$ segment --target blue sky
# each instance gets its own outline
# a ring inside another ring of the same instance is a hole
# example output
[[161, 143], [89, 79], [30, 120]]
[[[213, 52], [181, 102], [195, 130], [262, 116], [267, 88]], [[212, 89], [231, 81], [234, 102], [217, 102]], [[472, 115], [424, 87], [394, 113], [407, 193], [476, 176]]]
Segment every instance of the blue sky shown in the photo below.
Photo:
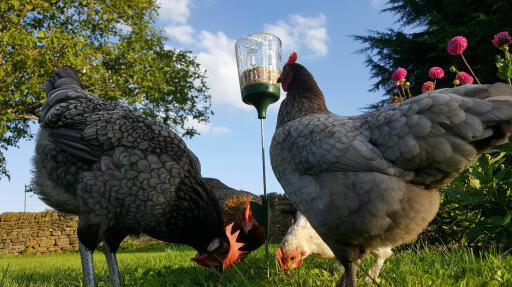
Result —
[[[326, 98], [327, 105], [332, 112], [342, 115], [353, 115], [361, 113], [361, 108], [380, 99], [381, 93], [367, 93], [371, 82], [369, 70], [364, 67], [364, 56], [355, 52], [362, 46], [349, 35], [364, 34], [369, 30], [381, 30], [394, 26], [394, 18], [388, 13], [381, 13], [385, 0], [337, 1], [265, 1], [205, 0], [160, 0], [160, 14], [156, 25], [164, 30], [169, 39], [167, 46], [171, 48], [191, 50], [207, 73], [214, 114], [209, 124], [188, 123], [197, 128], [201, 134], [187, 141], [188, 146], [200, 158], [203, 176], [218, 178], [231, 187], [248, 190], [256, 194], [263, 194], [259, 122], [254, 108], [245, 105], [241, 100], [235, 60], [234, 45], [237, 39], [247, 34], [264, 31], [276, 34], [283, 42], [283, 62], [292, 51], [298, 51], [298, 62], [306, 66], [316, 79]], [[6, 154], [8, 168], [11, 173], [11, 180], [0, 178], [0, 213], [8, 211], [23, 211], [24, 201], [24, 187], [31, 179], [31, 158], [34, 151], [34, 141], [23, 141], [18, 148], [11, 148]], [[279, 104], [274, 104], [268, 109], [265, 125], [265, 134], [267, 178], [267, 192], [283, 192], [272, 172], [268, 155], [268, 150], [275, 126]], [[27, 198], [27, 211], [39, 211], [49, 208], [35, 196]]]

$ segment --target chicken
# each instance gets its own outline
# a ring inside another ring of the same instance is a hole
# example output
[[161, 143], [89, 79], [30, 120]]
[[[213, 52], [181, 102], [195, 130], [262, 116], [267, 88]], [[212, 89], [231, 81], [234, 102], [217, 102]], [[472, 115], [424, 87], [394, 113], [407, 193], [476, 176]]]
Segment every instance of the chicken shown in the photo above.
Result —
[[284, 66], [278, 81], [287, 95], [281, 104], [270, 150], [272, 168], [279, 182], [290, 199], [306, 217], [346, 270], [336, 286], [356, 286], [358, 263], [373, 249], [383, 246], [393, 247], [403, 243], [413, 241], [434, 217], [439, 207], [439, 188], [448, 183], [486, 150], [494, 146], [507, 142], [511, 131], [512, 107], [512, 89], [503, 83], [488, 85], [465, 85], [455, 88], [437, 90], [357, 116], [344, 117], [333, 114], [327, 108], [324, 97], [310, 72], [303, 66], [295, 62], [298, 56], [294, 52]]
[[34, 180], [38, 194], [45, 203], [60, 211], [78, 215], [79, 219], [78, 230], [79, 245], [85, 286], [94, 286], [93, 251], [102, 240], [113, 286], [120, 286], [119, 272], [117, 264], [116, 253], [120, 243], [128, 234], [144, 233], [163, 241], [190, 245], [198, 251], [198, 255], [192, 259], [201, 265], [225, 269], [237, 261], [240, 255], [239, 248], [241, 244], [235, 241], [237, 233], [231, 234], [231, 225], [225, 228], [222, 213], [219, 202], [200, 176], [198, 160], [176, 133], [157, 121], [141, 115], [125, 106], [114, 102], [103, 100], [86, 92], [74, 68], [66, 66], [57, 70], [45, 86], [47, 97], [40, 114], [40, 131], [37, 138], [36, 151], [33, 161], [35, 168]]
[[224, 211], [224, 218], [225, 222], [233, 222], [232, 232], [240, 231], [236, 241], [244, 244], [244, 246], [240, 248], [240, 251], [249, 253], [259, 248], [265, 241], [265, 234], [264, 229], [254, 218], [249, 204], [251, 201], [260, 202], [260, 198], [253, 194], [242, 190], [237, 190], [227, 186], [219, 180], [214, 178], [204, 178], [205, 182], [219, 200], [222, 208]]
[[[290, 269], [296, 268], [303, 264], [303, 260], [310, 255], [317, 258], [335, 259], [335, 255], [327, 245], [320, 237], [310, 224], [305, 216], [298, 211], [295, 224], [291, 226], [276, 251], [276, 256], [282, 269], [288, 274]], [[392, 251], [390, 247], [382, 247], [369, 251], [375, 258], [375, 262], [369, 272], [369, 276], [364, 279], [367, 284], [375, 282], [380, 283], [378, 276], [387, 258], [392, 255]]]

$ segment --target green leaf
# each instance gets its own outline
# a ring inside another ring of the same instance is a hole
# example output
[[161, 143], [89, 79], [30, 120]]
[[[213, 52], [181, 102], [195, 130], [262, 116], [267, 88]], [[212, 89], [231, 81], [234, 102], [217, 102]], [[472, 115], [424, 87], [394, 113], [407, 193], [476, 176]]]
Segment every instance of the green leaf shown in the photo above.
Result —
[[505, 225], [509, 223], [510, 223], [510, 221], [512, 217], [512, 211], [509, 211], [505, 216], [503, 220], [504, 223], [503, 224]]
[[501, 78], [501, 79], [506, 80], [512, 77], [512, 67], [511, 63], [506, 62], [498, 68], [497, 76]]

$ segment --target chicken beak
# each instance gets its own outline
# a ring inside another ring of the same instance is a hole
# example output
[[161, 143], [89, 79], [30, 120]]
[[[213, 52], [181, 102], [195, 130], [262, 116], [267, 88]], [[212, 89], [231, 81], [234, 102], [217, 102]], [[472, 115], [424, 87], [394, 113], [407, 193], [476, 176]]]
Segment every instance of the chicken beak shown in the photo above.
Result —
[[208, 254], [203, 254], [197, 253], [195, 257], [190, 259], [195, 262], [199, 265], [206, 267], [213, 267], [217, 268], [222, 267], [220, 260], [211, 256]]

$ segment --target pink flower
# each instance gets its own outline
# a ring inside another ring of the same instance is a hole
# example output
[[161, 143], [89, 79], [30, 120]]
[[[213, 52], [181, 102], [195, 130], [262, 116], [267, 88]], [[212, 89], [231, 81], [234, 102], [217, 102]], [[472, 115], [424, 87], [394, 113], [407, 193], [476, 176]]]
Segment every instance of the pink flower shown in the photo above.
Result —
[[494, 39], [492, 41], [495, 47], [501, 50], [504, 46], [507, 46], [511, 44], [512, 43], [512, 39], [508, 32], [501, 32], [494, 35]]
[[450, 41], [447, 47], [448, 52], [452, 55], [455, 55], [462, 54], [462, 53], [466, 48], [468, 43], [466, 38], [461, 36], [457, 36], [450, 40]]
[[407, 72], [404, 68], [400, 68], [393, 72], [392, 76], [392, 80], [396, 82], [400, 82], [400, 81], [404, 80], [407, 74]]
[[428, 74], [431, 79], [439, 79], [443, 78], [444, 74], [444, 70], [442, 68], [438, 67], [431, 67]]
[[434, 88], [434, 83], [430, 81], [425, 82], [422, 86], [422, 93], [429, 92], [427, 91], [432, 91]]
[[472, 77], [468, 74], [464, 72], [459, 72], [456, 77], [456, 81], [457, 79], [461, 85], [468, 84], [472, 84], [473, 82], [473, 77]]

